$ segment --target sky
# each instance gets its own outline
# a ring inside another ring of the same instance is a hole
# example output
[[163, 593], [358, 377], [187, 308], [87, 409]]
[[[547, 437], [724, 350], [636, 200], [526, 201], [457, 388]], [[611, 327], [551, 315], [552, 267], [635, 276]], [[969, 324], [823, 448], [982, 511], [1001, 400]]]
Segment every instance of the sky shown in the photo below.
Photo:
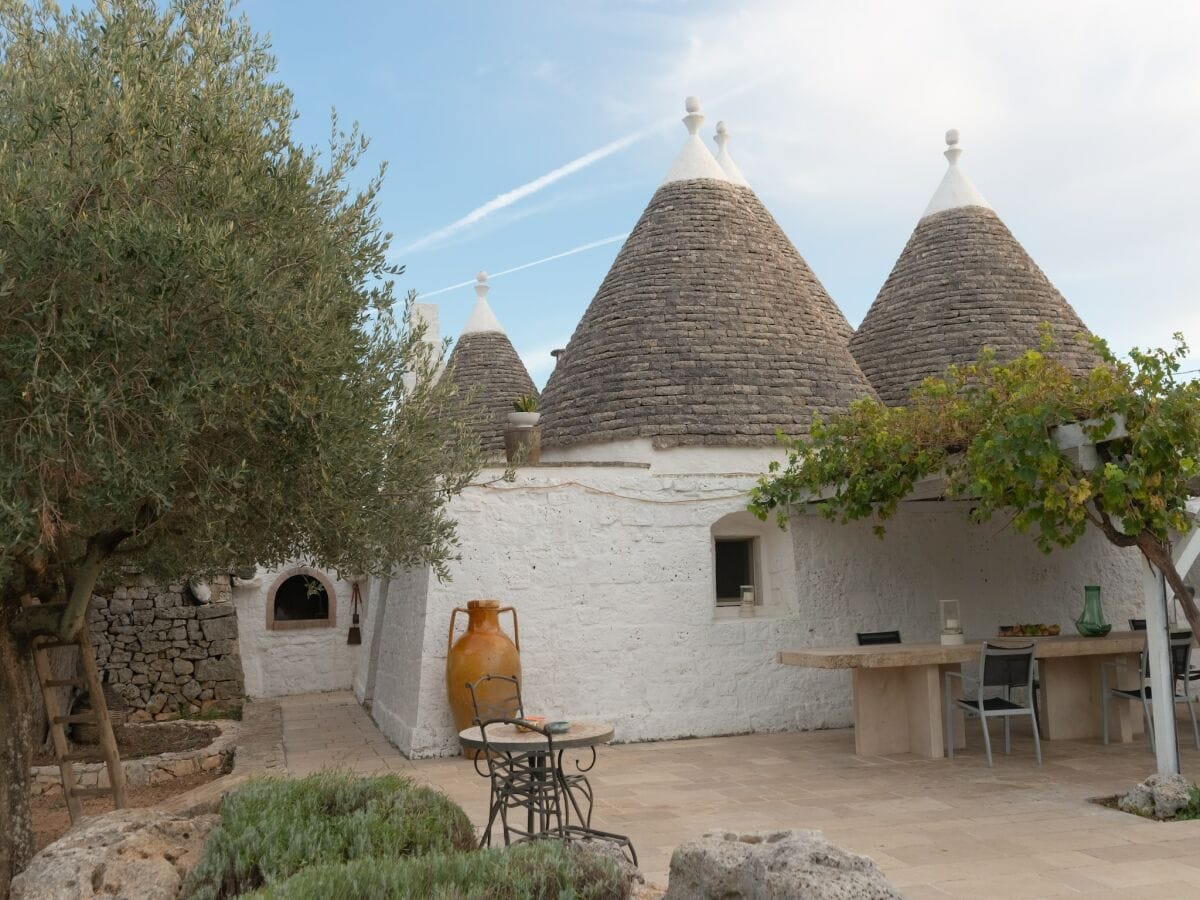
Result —
[[906, 2], [688, 2], [684, 0], [408, 3], [367, 0], [244, 0], [241, 8], [257, 31], [269, 33], [281, 79], [294, 91], [300, 140], [321, 145], [328, 135], [330, 110], [360, 125], [372, 142], [360, 175], [364, 183], [382, 161], [389, 164], [379, 204], [396, 263], [405, 265], [396, 295], [412, 290], [438, 304], [442, 335], [457, 335], [475, 302], [469, 283], [481, 268], [495, 274], [489, 301], [539, 387], [554, 367], [550, 350], [565, 345], [617, 253], [684, 141], [684, 97], [700, 97], [708, 145], [718, 119], [729, 125], [731, 153], [749, 182], [855, 326], [862, 320], [944, 172], [944, 132], [960, 129], [964, 171], [1088, 325], [1118, 350], [1168, 344], [1177, 330], [1195, 343], [1188, 369], [1200, 363], [1200, 2], [1018, 1], [986, 4], [913, 0]]

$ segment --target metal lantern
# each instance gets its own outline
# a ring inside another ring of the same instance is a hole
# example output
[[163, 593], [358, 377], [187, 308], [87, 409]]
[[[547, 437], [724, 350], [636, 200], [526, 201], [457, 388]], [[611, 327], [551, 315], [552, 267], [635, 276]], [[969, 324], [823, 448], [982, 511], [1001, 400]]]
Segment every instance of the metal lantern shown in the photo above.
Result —
[[960, 602], [956, 599], [940, 600], [941, 628], [941, 645], [962, 645], [964, 640], [960, 610]]

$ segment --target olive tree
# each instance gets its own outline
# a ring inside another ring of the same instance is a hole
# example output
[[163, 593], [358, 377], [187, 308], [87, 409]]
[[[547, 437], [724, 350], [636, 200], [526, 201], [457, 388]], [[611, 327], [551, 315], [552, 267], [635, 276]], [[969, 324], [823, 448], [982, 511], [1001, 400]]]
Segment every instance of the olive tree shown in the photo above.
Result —
[[397, 565], [432, 565], [441, 573], [456, 544], [446, 504], [478, 471], [478, 456], [448, 378], [436, 378], [441, 356], [394, 310], [393, 277], [376, 205], [383, 172], [351, 184], [366, 144], [356, 129], [332, 128], [328, 148], [304, 147], [293, 137], [294, 99], [276, 79], [268, 45], [222, 0], [100, 0], [83, 10], [62, 11], [49, 0], [0, 0], [0, 819], [0, 887], [31, 855], [28, 778], [32, 732], [29, 634], [41, 631], [70, 637], [80, 629], [97, 582], [119, 567], [168, 578], [228, 572], [239, 563], [279, 564], [294, 557], [356, 575], [382, 573]]
[[[1055, 359], [1048, 330], [1040, 348], [1003, 363], [986, 351], [976, 363], [949, 369], [943, 377], [929, 379], [912, 392], [908, 405], [890, 408], [873, 399], [858, 400], [846, 413], [814, 422], [808, 441], [790, 441], [786, 464], [773, 464], [752, 492], [750, 509], [764, 519], [774, 510], [782, 519], [794, 509], [811, 506], [834, 521], [874, 518], [878, 534], [919, 479], [943, 475], [949, 496], [971, 499], [973, 517], [980, 522], [998, 513], [1010, 515], [1017, 531], [1030, 531], [1044, 552], [1073, 544], [1091, 525], [1118, 547], [1135, 547], [1167, 578], [1195, 633], [1200, 633], [1200, 614], [1171, 556], [1171, 540], [1195, 527], [1187, 505], [1195, 489], [1200, 446], [1200, 382], [1177, 377], [1188, 349], [1179, 335], [1174, 349], [1132, 350], [1127, 360], [1117, 360], [1102, 342], [1096, 341], [1097, 365], [1088, 373], [1074, 373]], [[1060, 449], [1056, 429], [1077, 423], [1095, 444], [1096, 458], [1085, 463]]]

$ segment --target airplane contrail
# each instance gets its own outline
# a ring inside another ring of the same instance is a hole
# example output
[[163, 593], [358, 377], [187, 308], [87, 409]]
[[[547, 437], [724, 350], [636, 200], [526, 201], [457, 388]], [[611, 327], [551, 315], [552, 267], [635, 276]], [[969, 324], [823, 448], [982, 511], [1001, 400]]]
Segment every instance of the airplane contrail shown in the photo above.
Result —
[[[489, 273], [489, 280], [498, 277], [526, 269], [623, 240], [630, 234], [626, 232], [590, 242], [553, 255], [494, 273]], [[451, 285], [428, 293], [418, 293], [418, 299], [423, 300], [453, 290], [475, 284], [475, 278], [457, 284]]]
[[418, 239], [396, 252], [403, 254], [424, 249], [480, 221], [486, 217], [548, 187], [558, 181], [632, 145], [667, 124], [671, 120], [666, 119], [616, 140], [583, 155], [535, 179], [502, 194], [477, 207], [455, 221]]

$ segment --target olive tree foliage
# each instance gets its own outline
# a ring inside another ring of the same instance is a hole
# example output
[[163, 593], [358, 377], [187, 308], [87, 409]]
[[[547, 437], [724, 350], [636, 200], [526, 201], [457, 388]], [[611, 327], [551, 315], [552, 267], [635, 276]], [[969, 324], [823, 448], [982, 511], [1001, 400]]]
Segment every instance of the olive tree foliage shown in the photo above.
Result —
[[[444, 567], [456, 545], [447, 503], [478, 472], [479, 456], [449, 378], [436, 378], [442, 355], [394, 313], [393, 267], [376, 208], [383, 172], [351, 186], [367, 142], [333, 121], [328, 148], [303, 147], [293, 138], [294, 98], [277, 80], [267, 44], [222, 0], [101, 0], [83, 10], [62, 11], [48, 0], [0, 0], [0, 707], [20, 705], [9, 689], [29, 656], [20, 635], [47, 627], [69, 637], [81, 626], [96, 581], [121, 566], [169, 578], [217, 573], [251, 561], [270, 566], [298, 556], [354, 576], [383, 573], [399, 565]], [[20, 606], [29, 599], [65, 603], [40, 619]], [[15, 809], [0, 796], [0, 819]]]
[[[790, 511], [811, 507], [834, 522], [874, 518], [878, 535], [919, 480], [941, 474], [949, 497], [972, 500], [972, 517], [979, 522], [998, 514], [1010, 515], [1017, 531], [1030, 532], [1043, 552], [1073, 544], [1091, 524], [1119, 547], [1136, 547], [1164, 574], [1182, 604], [1193, 629], [1200, 634], [1200, 614], [1170, 556], [1171, 539], [1195, 526], [1186, 509], [1200, 458], [1200, 383], [1177, 377], [1188, 348], [1178, 334], [1174, 349], [1132, 350], [1127, 361], [1116, 359], [1103, 342], [1096, 341], [1097, 365], [1086, 374], [1073, 373], [1054, 358], [1051, 334], [1046, 330], [1041, 347], [1002, 363], [988, 350], [973, 364], [951, 368], [941, 377], [928, 379], [914, 390], [907, 405], [890, 409], [872, 398], [856, 401], [846, 413], [813, 422], [808, 441], [789, 441], [786, 464], [774, 463], [752, 491], [750, 509], [764, 520], [774, 510], [782, 521]], [[1099, 465], [1085, 467], [1058, 447], [1054, 428], [1084, 422], [1084, 433], [1096, 443]]]
[[[151, 0], [97, 4], [96, 10], [63, 14], [51, 6], [4, 1], [0, 69], [0, 290], [0, 529], [5, 579], [22, 566], [72, 585], [93, 562], [114, 556], [145, 570], [174, 575], [252, 560], [270, 565], [298, 555], [353, 573], [378, 572], [395, 562], [440, 564], [452, 548], [453, 531], [444, 503], [477, 469], [465, 433], [445, 426], [453, 385], [432, 378], [436, 364], [421, 338], [393, 317], [393, 288], [376, 206], [381, 174], [356, 194], [346, 184], [366, 145], [357, 133], [334, 131], [324, 156], [294, 143], [292, 95], [269, 77], [274, 65], [263, 42], [221, 2], [178, 2], [162, 13]], [[413, 390], [402, 388], [405, 371], [418, 373]]]

